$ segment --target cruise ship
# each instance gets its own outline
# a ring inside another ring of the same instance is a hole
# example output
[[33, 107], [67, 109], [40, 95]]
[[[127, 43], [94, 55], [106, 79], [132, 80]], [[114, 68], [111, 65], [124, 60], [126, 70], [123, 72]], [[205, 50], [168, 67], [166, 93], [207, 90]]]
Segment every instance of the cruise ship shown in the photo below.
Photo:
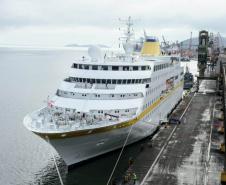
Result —
[[138, 141], [152, 134], [161, 123], [167, 121], [167, 116], [181, 99], [183, 91], [183, 70], [177, 57], [162, 55], [158, 39], [154, 37], [145, 36], [143, 45], [140, 52], [134, 52], [134, 44], [132, 26], [132, 22], [130, 17], [127, 22], [127, 26], [123, 43], [124, 52], [120, 53], [103, 55], [97, 47], [91, 47], [88, 52], [90, 57], [84, 57], [73, 62], [69, 73], [57, 90], [55, 95], [48, 99], [47, 105], [25, 116], [24, 120], [24, 124], [26, 128], [44, 139], [52, 145], [67, 164], [69, 166], [100, 155], [120, 148]]

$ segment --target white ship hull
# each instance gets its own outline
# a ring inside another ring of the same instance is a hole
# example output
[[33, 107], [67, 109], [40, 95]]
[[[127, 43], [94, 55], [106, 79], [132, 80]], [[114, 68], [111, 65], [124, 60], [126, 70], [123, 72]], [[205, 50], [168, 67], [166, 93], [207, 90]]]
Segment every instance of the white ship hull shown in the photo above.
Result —
[[[130, 127], [128, 128], [123, 128], [119, 130], [115, 130], [108, 132], [98, 134], [94, 134], [89, 136], [74, 137], [74, 138], [59, 139], [51, 140], [50, 142], [54, 147], [69, 167], [71, 165], [100, 155], [117, 149], [122, 147], [125, 141], [127, 135], [129, 131]], [[147, 124], [142, 126], [147, 129], [143, 129], [139, 128], [135, 129], [134, 128], [131, 134], [129, 139], [128, 144], [130, 144], [150, 135], [156, 129], [156, 125], [150, 125], [148, 126]], [[147, 132], [145, 133], [141, 133], [145, 130]]]
[[[53, 139], [50, 140], [51, 145], [56, 149], [60, 156], [61, 156], [68, 166], [78, 163], [111, 151], [118, 149], [122, 147], [131, 128], [131, 126], [127, 127], [118, 129], [114, 129], [110, 131], [82, 136], [72, 137], [71, 138]], [[159, 116], [161, 113], [161, 120], [166, 120], [168, 114], [182, 98], [182, 94], [183, 90], [181, 85], [173, 94], [171, 94], [168, 98], [163, 101], [156, 107], [154, 112], [147, 114], [144, 119], [145, 119], [145, 122], [141, 120], [134, 124], [128, 140], [127, 145], [133, 143], [151, 135], [157, 128], [160, 122]]]

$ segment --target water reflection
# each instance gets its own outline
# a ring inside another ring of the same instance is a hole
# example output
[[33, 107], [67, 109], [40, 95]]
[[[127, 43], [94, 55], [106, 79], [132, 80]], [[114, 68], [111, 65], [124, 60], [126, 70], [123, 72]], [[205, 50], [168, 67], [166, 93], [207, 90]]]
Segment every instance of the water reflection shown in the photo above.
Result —
[[[66, 166], [63, 160], [56, 154], [57, 158], [57, 164], [61, 175], [65, 185], [106, 185], [120, 152], [120, 150], [112, 152], [102, 155], [90, 160], [81, 163], [75, 166], [68, 171]], [[147, 138], [143, 140], [126, 147], [124, 150], [120, 160], [114, 174], [112, 179], [120, 180], [124, 174], [127, 169], [128, 169], [129, 159], [133, 158], [134, 159], [142, 152], [141, 149], [151, 138]], [[60, 185], [60, 181], [55, 167], [53, 159], [51, 159], [46, 167], [36, 173], [35, 182], [32, 182], [33, 184], [46, 185], [52, 184], [56, 185]]]

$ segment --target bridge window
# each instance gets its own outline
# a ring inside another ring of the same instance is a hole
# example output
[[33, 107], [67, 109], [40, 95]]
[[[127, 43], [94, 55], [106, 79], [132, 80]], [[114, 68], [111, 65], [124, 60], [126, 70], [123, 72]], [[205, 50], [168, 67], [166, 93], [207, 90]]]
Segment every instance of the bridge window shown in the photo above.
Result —
[[89, 69], [89, 65], [84, 65], [84, 69], [88, 70]]
[[97, 65], [83, 64], [79, 64], [73, 63], [72, 66], [72, 68], [75, 68], [89, 70], [109, 70], [116, 71], [120, 70], [127, 71], [134, 71], [143, 70], [147, 70], [151, 69], [150, 66], [115, 66], [101, 65]]
[[78, 65], [74, 63], [73, 67], [76, 68], [78, 67]]
[[81, 64], [79, 64], [79, 69], [83, 69], [83, 65]]

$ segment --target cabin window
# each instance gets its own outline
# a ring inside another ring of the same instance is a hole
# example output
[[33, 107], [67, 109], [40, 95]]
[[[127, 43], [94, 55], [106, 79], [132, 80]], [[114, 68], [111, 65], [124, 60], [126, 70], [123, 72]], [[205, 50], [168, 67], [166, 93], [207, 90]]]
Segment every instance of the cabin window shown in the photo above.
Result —
[[93, 65], [92, 68], [92, 70], [98, 70], [98, 66], [97, 65]]
[[74, 66], [72, 67], [77, 68], [78, 66], [78, 65], [74, 63]]
[[83, 69], [83, 65], [81, 64], [79, 64], [79, 69]]
[[94, 79], [90, 79], [90, 83], [92, 84], [96, 81]]
[[102, 66], [103, 71], [104, 70], [108, 70], [108, 66]]
[[133, 66], [133, 70], [136, 71], [138, 70], [138, 66]]
[[129, 70], [129, 66], [123, 66], [123, 71], [128, 71]]
[[141, 70], [146, 70], [146, 67], [145, 66], [141, 66]]
[[118, 71], [119, 69], [119, 67], [117, 66], [112, 66], [112, 70], [114, 71]]

